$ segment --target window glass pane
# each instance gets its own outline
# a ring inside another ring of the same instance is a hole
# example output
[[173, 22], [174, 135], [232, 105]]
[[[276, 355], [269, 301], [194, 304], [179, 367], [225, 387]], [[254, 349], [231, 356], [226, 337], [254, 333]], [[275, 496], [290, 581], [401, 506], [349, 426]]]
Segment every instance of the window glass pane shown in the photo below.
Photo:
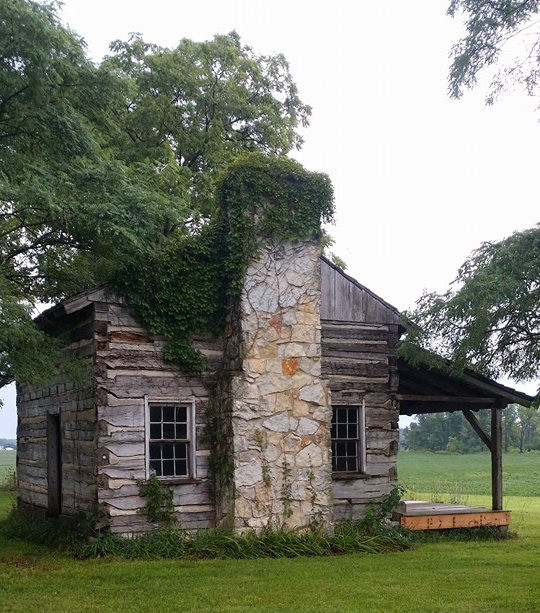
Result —
[[150, 427], [150, 438], [153, 439], [160, 439], [162, 438], [161, 433], [161, 424], [159, 423], [157, 424], [151, 424]]
[[335, 469], [336, 471], [340, 471], [342, 472], [347, 471], [347, 464], [346, 459], [341, 457], [337, 457], [335, 463]]
[[157, 477], [158, 476], [161, 476], [161, 462], [159, 461], [150, 461], [150, 471], [155, 473]]
[[176, 421], [179, 422], [186, 422], [187, 420], [187, 407], [183, 406], [184, 407], [176, 407]]
[[333, 423], [331, 429], [331, 437], [332, 439], [337, 438], [337, 429], [335, 423]]
[[188, 474], [187, 467], [187, 461], [185, 460], [176, 460], [175, 463], [176, 476], [185, 476]]
[[166, 406], [162, 407], [163, 411], [163, 421], [166, 422], [173, 422], [175, 418], [175, 409], [174, 407]]
[[358, 412], [357, 408], [349, 408], [348, 411], [348, 422], [351, 423], [355, 423], [357, 422], [357, 418]]
[[176, 439], [187, 439], [187, 425], [185, 424], [177, 424], [176, 427]]
[[153, 422], [160, 422], [161, 420], [161, 408], [162, 407], [153, 405], [154, 406], [150, 406], [150, 421]]
[[163, 423], [163, 439], [174, 439], [175, 437], [175, 427], [173, 423]]
[[346, 451], [345, 455], [355, 457], [356, 455], [356, 451], [357, 447], [356, 442], [347, 442], [346, 445]]
[[163, 463], [163, 476], [174, 476], [174, 461], [172, 460], [164, 460]]
[[175, 450], [175, 458], [178, 459], [186, 459], [187, 457], [187, 444], [185, 443], [174, 444]]
[[338, 424], [337, 427], [337, 438], [340, 439], [347, 438], [347, 425], [345, 424]]
[[158, 443], [150, 443], [149, 446], [150, 459], [160, 459], [161, 455], [161, 445]]
[[171, 459], [174, 457], [173, 454], [173, 444], [168, 443], [170, 444], [162, 444], [162, 457], [164, 458]]
[[350, 424], [349, 422], [348, 429], [348, 438], [357, 438], [357, 424]]
[[356, 471], [357, 469], [357, 461], [355, 457], [350, 457], [346, 459], [347, 463], [347, 471]]

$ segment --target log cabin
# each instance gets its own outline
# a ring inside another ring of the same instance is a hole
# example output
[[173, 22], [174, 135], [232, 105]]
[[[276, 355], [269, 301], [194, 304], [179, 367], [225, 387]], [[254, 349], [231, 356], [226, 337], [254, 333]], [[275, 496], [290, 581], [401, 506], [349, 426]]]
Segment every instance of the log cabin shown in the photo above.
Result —
[[[395, 351], [406, 325], [398, 310], [322, 256], [318, 240], [268, 242], [248, 265], [238, 306], [219, 338], [193, 336], [193, 344], [206, 358], [209, 366], [202, 375], [189, 375], [163, 359], [164, 338], [146, 331], [124, 302], [103, 285], [67, 299], [42, 313], [36, 320], [40, 328], [62, 339], [71, 354], [88, 362], [91, 374], [85, 385], [58, 378], [41, 387], [18, 384], [18, 429], [17, 470], [19, 503], [55, 516], [75, 516], [98, 508], [107, 529], [127, 537], [156, 528], [145, 515], [139, 483], [153, 475], [172, 489], [175, 519], [185, 530], [224, 526], [237, 531], [262, 529], [273, 524], [300, 530], [315, 523], [330, 530], [336, 522], [361, 517], [369, 504], [382, 500], [397, 484], [398, 416], [437, 411], [462, 411], [492, 453], [493, 512], [502, 512], [501, 411], [509, 403], [530, 404], [531, 397], [470, 371], [459, 375], [410, 365], [398, 359]], [[492, 415], [492, 433], [484, 432], [475, 417], [476, 411], [488, 409]]]

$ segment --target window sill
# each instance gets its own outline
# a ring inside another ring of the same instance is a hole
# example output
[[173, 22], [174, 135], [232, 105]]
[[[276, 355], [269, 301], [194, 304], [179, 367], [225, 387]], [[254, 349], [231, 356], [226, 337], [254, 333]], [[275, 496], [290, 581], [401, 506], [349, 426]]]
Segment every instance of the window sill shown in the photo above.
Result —
[[364, 479], [368, 479], [374, 476], [369, 474], [358, 472], [332, 472], [332, 480], [347, 480]]
[[202, 479], [198, 478], [188, 478], [190, 477], [182, 478], [169, 478], [157, 477], [159, 482], [165, 485], [174, 485], [195, 484], [202, 483]]

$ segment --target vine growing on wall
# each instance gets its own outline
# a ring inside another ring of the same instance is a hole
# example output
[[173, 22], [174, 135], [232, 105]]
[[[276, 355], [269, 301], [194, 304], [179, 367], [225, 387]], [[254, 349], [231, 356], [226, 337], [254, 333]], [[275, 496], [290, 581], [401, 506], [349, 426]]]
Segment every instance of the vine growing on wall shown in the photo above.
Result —
[[205, 369], [205, 359], [192, 345], [192, 334], [216, 336], [223, 331], [228, 304], [240, 292], [247, 264], [265, 241], [310, 239], [321, 238], [321, 223], [332, 222], [334, 213], [333, 192], [329, 178], [324, 174], [307, 171], [297, 162], [284, 157], [274, 157], [253, 153], [240, 157], [230, 165], [221, 177], [216, 194], [217, 205], [214, 217], [196, 231], [189, 233], [173, 233], [157, 245], [149, 245], [128, 261], [114, 283], [116, 291], [123, 296], [143, 326], [151, 332], [165, 337], [164, 357], [167, 362], [176, 364], [186, 372], [199, 373]]
[[164, 525], [172, 524], [174, 510], [172, 490], [166, 485], [159, 481], [155, 475], [153, 475], [146, 481], [138, 480], [137, 484], [139, 488], [139, 495], [145, 499], [145, 504], [141, 511], [151, 523], [158, 523]]

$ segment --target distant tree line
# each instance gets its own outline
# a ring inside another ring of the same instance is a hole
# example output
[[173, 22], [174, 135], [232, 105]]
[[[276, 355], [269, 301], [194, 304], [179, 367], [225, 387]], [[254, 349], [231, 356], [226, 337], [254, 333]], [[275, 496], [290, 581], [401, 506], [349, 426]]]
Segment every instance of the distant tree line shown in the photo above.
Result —
[[[419, 415], [410, 425], [400, 431], [400, 446], [411, 451], [445, 451], [455, 453], [467, 453], [485, 451], [485, 446], [459, 411], [439, 413]], [[522, 453], [531, 450], [540, 450], [540, 411], [536, 408], [527, 408], [516, 405], [509, 405], [503, 412], [503, 447], [506, 452], [515, 449]], [[484, 430], [489, 434], [490, 428], [490, 411], [479, 411], [476, 415]]]
[[0, 448], [5, 447], [11, 447], [15, 448], [16, 446], [16, 439], [0, 438]]

